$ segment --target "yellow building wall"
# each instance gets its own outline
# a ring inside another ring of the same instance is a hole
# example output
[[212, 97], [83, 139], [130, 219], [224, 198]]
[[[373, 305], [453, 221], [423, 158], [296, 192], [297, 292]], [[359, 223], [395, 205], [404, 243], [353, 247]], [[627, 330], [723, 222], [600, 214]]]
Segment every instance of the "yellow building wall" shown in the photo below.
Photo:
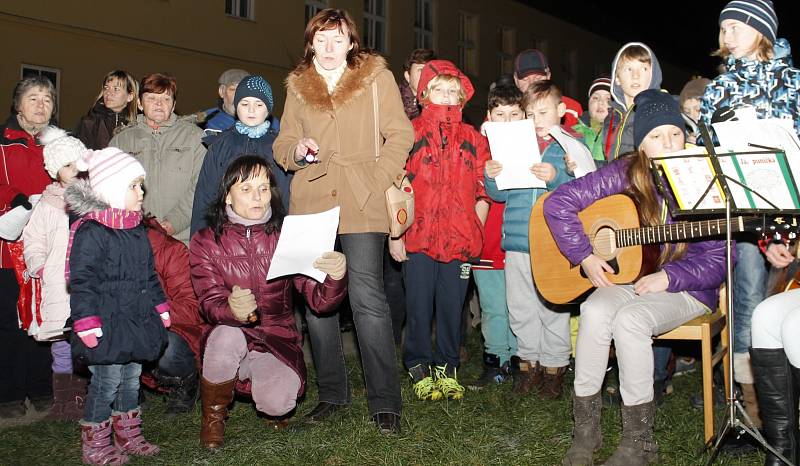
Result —
[[[225, 0], [142, 0], [120, 3], [97, 0], [0, 0], [0, 43], [5, 44], [3, 65], [0, 69], [0, 108], [9, 109], [14, 83], [19, 79], [21, 63], [60, 69], [60, 125], [70, 129], [89, 108], [100, 89], [102, 76], [108, 71], [119, 68], [129, 70], [137, 79], [148, 73], [166, 71], [178, 79], [178, 113], [190, 113], [216, 105], [217, 77], [225, 69], [237, 67], [262, 75], [272, 84], [276, 99], [275, 113], [281, 115], [285, 96], [282, 82], [302, 53], [304, 22], [304, 0], [255, 0], [255, 21], [224, 15]], [[438, 56], [458, 62], [458, 22], [460, 10], [478, 15], [478, 73], [473, 78], [476, 94], [465, 110], [473, 123], [484, 118], [488, 85], [500, 75], [500, 57], [498, 53], [498, 27], [509, 27], [515, 30], [516, 52], [534, 46], [533, 39], [544, 40], [554, 79], [566, 94], [585, 103], [585, 91], [598, 72], [609, 73], [611, 61], [620, 44], [582, 29], [568, 22], [569, 18], [556, 18], [511, 0], [438, 0], [434, 2], [435, 46]], [[414, 45], [414, 0], [387, 0], [388, 49], [385, 55], [397, 78], [402, 80], [402, 64]], [[668, 88], [675, 93], [690, 76], [690, 71], [661, 62]], [[349, 10], [360, 29], [363, 24], [363, 0], [330, 0], [330, 6]], [[572, 68], [572, 80], [567, 78]]]

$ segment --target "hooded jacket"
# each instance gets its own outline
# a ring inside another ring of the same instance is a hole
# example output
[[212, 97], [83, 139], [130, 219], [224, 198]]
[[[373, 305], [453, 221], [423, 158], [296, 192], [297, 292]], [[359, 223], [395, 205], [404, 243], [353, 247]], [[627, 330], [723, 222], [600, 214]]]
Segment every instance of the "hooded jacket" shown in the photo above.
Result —
[[239, 133], [235, 127], [229, 128], [216, 137], [210, 146], [204, 159], [195, 190], [191, 221], [191, 236], [207, 226], [206, 217], [207, 209], [214, 201], [220, 189], [222, 180], [229, 165], [237, 158], [243, 155], [256, 155], [262, 157], [270, 167], [275, 177], [277, 185], [281, 194], [284, 207], [288, 210], [290, 185], [292, 176], [276, 163], [273, 157], [272, 146], [278, 133], [270, 127], [269, 131], [259, 138], [251, 138], [247, 135]]
[[[578, 217], [578, 213], [599, 199], [624, 192], [630, 184], [627, 174], [629, 159], [622, 158], [598, 170], [559, 187], [544, 201], [544, 214], [546, 221], [559, 248], [566, 258], [575, 266], [592, 253], [592, 246]], [[725, 241], [721, 240], [691, 241], [685, 254], [682, 258], [663, 265], [662, 268], [669, 278], [669, 285], [666, 291], [675, 293], [685, 291], [710, 309], [716, 309], [718, 303], [719, 287], [726, 277], [726, 264]], [[668, 211], [665, 224], [674, 223]]]
[[[201, 313], [210, 325], [204, 336], [204, 343], [215, 326], [221, 325], [242, 328], [249, 351], [268, 352], [296, 372], [301, 381], [298, 397], [304, 392], [306, 372], [302, 350], [302, 337], [295, 325], [293, 298], [295, 289], [301, 293], [311, 308], [320, 313], [333, 312], [346, 295], [346, 279], [334, 280], [327, 276], [322, 284], [302, 275], [280, 277], [267, 281], [267, 275], [279, 237], [279, 231], [264, 225], [246, 226], [236, 223], [228, 222], [223, 225], [220, 237], [216, 238], [212, 228], [205, 228], [192, 237], [189, 252], [192, 283], [199, 299]], [[258, 321], [253, 324], [243, 323], [235, 318], [228, 304], [228, 298], [234, 285], [253, 291], [257, 304]], [[237, 392], [250, 393], [250, 381], [237, 381]]]
[[632, 46], [641, 46], [649, 53], [651, 61], [652, 77], [648, 89], [660, 89], [662, 81], [662, 71], [657, 58], [648, 46], [640, 42], [631, 42], [624, 45], [617, 53], [612, 63], [611, 88], [612, 102], [609, 113], [604, 122], [600, 138], [607, 161], [615, 160], [621, 155], [635, 150], [633, 142], [633, 132], [635, 109], [627, 107], [623, 90], [617, 82], [617, 68], [620, 57], [624, 50]]
[[[0, 126], [0, 215], [7, 213], [11, 208], [11, 203], [17, 195], [22, 194], [27, 197], [37, 194], [41, 194], [52, 181], [44, 168], [43, 153], [43, 147], [39, 145], [35, 138], [20, 127], [16, 115], [10, 115], [4, 126]], [[0, 239], [0, 268], [10, 269], [14, 267], [12, 261], [7, 240]]]
[[188, 121], [179, 119], [175, 113], [156, 130], [148, 126], [143, 115], [139, 115], [135, 123], [123, 129], [108, 144], [130, 154], [140, 162], [148, 175], [145, 187], [147, 194], [144, 199], [143, 211], [163, 220], [169, 220], [175, 230], [175, 238], [188, 244], [194, 194], [206, 150], [201, 141], [203, 135], [202, 130]]
[[415, 142], [405, 168], [414, 190], [414, 221], [404, 235], [405, 247], [408, 252], [424, 254], [440, 262], [460, 261], [478, 262], [483, 244], [483, 226], [475, 211], [475, 203], [482, 199], [488, 201], [483, 182], [484, 163], [490, 158], [487, 139], [469, 125], [462, 122], [461, 105], [437, 105], [421, 99], [422, 93], [436, 75], [450, 75], [458, 78], [466, 95], [464, 104], [473, 96], [474, 90], [468, 78], [450, 62], [445, 60], [432, 60], [422, 68], [418, 90], [418, 100], [424, 103], [421, 116], [413, 120]]
[[795, 131], [800, 136], [800, 70], [793, 67], [790, 45], [785, 39], [778, 39], [774, 45], [774, 58], [765, 62], [754, 60], [737, 60], [731, 55], [727, 61], [727, 72], [718, 76], [708, 85], [702, 98], [700, 120], [709, 126], [714, 112], [721, 108], [727, 107], [733, 110], [747, 106], [755, 107], [758, 118], [777, 118], [793, 120]]
[[113, 111], [104, 105], [102, 99], [99, 99], [86, 115], [82, 117], [77, 126], [75, 132], [75, 137], [82, 141], [87, 148], [95, 150], [100, 150], [109, 146], [109, 142], [117, 132], [129, 123], [126, 113]]
[[69, 235], [69, 220], [64, 199], [64, 188], [57, 182], [47, 186], [40, 201], [34, 208], [30, 218], [22, 233], [25, 263], [32, 276], [41, 280], [42, 286], [42, 299], [40, 307], [42, 321], [33, 337], [38, 340], [46, 340], [65, 336], [64, 327], [70, 315], [69, 295], [64, 274], [66, 254]]
[[[339, 233], [389, 232], [389, 221], [384, 192], [393, 184], [399, 187], [405, 173], [403, 169], [414, 139], [412, 127], [405, 114], [398, 87], [383, 57], [367, 54], [356, 68], [347, 66], [332, 93], [328, 92], [326, 83], [313, 66], [292, 71], [286, 79], [287, 94], [280, 132], [273, 146], [275, 160], [287, 170], [296, 172], [291, 184], [290, 214], [317, 213], [341, 206]], [[298, 164], [293, 158], [298, 141], [305, 137], [313, 138], [319, 144], [318, 163]], [[378, 107], [380, 139], [376, 136], [373, 103]], [[372, 82], [377, 84], [377, 102], [373, 102]]]
[[[72, 345], [73, 355], [89, 365], [118, 364], [156, 360], [160, 355], [166, 340], [166, 331], [155, 307], [167, 302], [156, 273], [153, 254], [145, 226], [141, 223], [132, 228], [110, 228], [92, 219], [79, 226], [75, 232], [69, 258], [69, 279], [71, 318], [73, 323], [86, 318], [98, 319], [103, 333], [96, 347], [88, 349], [73, 332]], [[69, 209], [80, 216], [96, 211], [106, 210], [110, 207], [93, 192], [87, 180], [75, 180], [65, 191], [65, 200]]]

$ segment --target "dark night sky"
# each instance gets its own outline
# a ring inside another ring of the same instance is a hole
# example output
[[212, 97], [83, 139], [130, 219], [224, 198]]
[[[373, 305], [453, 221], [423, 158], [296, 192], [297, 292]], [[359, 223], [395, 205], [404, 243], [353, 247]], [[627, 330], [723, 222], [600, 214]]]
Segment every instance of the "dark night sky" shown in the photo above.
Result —
[[[716, 68], [719, 58], [708, 56], [717, 48], [718, 24], [719, 13], [727, 1], [713, 0], [642, 0], [637, 2], [625, 1], [539, 0], [518, 0], [523, 3], [623, 43], [635, 40], [644, 42], [653, 48], [659, 58], [690, 69], [710, 78], [717, 76]], [[800, 0], [773, 0], [779, 22], [778, 37], [788, 39], [792, 47], [796, 66], [800, 57]]]

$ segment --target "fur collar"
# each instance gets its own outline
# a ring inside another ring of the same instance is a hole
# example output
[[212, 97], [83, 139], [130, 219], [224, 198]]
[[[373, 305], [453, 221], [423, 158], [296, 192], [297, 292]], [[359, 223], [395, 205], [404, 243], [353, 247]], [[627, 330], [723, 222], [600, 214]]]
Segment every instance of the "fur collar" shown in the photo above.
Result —
[[353, 101], [369, 88], [380, 72], [388, 69], [384, 58], [377, 55], [368, 55], [357, 69], [353, 69], [348, 66], [337, 84], [332, 94], [328, 93], [326, 84], [324, 80], [315, 69], [313, 65], [302, 71], [294, 71], [287, 76], [286, 83], [287, 91], [291, 93], [303, 104], [308, 105], [318, 111], [332, 111], [336, 107], [342, 107]]
[[81, 217], [93, 211], [103, 211], [111, 207], [95, 193], [91, 188], [89, 180], [83, 179], [77, 179], [66, 188], [64, 194], [64, 198], [68, 209]]

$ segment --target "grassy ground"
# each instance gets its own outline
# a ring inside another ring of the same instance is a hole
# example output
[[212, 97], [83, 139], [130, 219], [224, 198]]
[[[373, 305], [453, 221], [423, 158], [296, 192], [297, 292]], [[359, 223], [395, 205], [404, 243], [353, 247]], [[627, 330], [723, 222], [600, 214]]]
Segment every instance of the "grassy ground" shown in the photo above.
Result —
[[[571, 404], [566, 394], [561, 401], [544, 402], [534, 396], [519, 398], [510, 393], [510, 383], [478, 392], [468, 391], [463, 402], [421, 402], [415, 399], [405, 376], [403, 380], [404, 414], [401, 436], [381, 436], [369, 421], [360, 369], [355, 359], [350, 358], [350, 373], [354, 388], [354, 403], [348, 411], [335, 415], [330, 422], [320, 425], [306, 425], [297, 416], [291, 429], [277, 433], [266, 430], [250, 403], [236, 402], [227, 427], [225, 448], [213, 453], [202, 450], [198, 445], [199, 407], [192, 413], [171, 420], [162, 416], [164, 406], [161, 400], [152, 398], [145, 413], [145, 429], [148, 439], [160, 445], [163, 451], [153, 459], [135, 459], [129, 464], [200, 465], [359, 465], [557, 465], [570, 444]], [[661, 451], [659, 465], [703, 465], [707, 456], [697, 454], [702, 444], [702, 413], [689, 407], [689, 395], [700, 391], [701, 375], [697, 372], [674, 380], [675, 393], [667, 398], [657, 416], [656, 435]], [[80, 464], [79, 432], [77, 424], [39, 421], [26, 426], [10, 427], [0, 430], [0, 465]], [[620, 436], [619, 409], [606, 409], [603, 416], [604, 447], [594, 458], [599, 462], [610, 455]], [[480, 338], [475, 331], [470, 338], [470, 352], [473, 356], [460, 373], [461, 380], [470, 380], [479, 373]], [[715, 464], [738, 465], [763, 464], [763, 455], [753, 455], [737, 458], [721, 456]], [[297, 411], [301, 415], [314, 407], [316, 394], [311, 382], [310, 391]]]

